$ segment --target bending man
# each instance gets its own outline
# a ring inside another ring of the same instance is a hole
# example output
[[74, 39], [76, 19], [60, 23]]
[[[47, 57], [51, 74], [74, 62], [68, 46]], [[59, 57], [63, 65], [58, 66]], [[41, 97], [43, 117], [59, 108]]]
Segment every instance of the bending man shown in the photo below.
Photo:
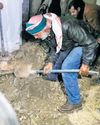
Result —
[[[52, 13], [46, 13], [48, 14], [33, 16], [26, 25], [26, 30], [29, 34], [33, 35], [36, 39], [42, 39], [42, 41], [45, 41], [50, 47], [50, 53], [49, 60], [48, 64], [44, 67], [44, 73], [47, 74], [48, 74], [50, 70], [58, 65], [59, 59], [60, 57], [61, 69], [76, 69], [80, 68], [80, 73], [83, 75], [88, 75], [89, 67], [89, 66], [93, 61], [95, 59], [95, 55], [98, 44], [92, 35], [88, 34], [79, 24], [78, 20], [75, 17], [71, 16], [64, 16], [60, 21], [60, 18], [54, 14]], [[68, 97], [68, 98], [65, 104], [59, 108], [59, 111], [62, 112], [68, 112], [76, 110], [74, 109], [79, 109], [83, 106], [82, 105], [80, 97], [80, 92], [78, 84], [78, 74], [76, 73], [62, 73], [62, 77], [63, 79], [64, 85], [66, 92], [66, 97]], [[72, 63], [72, 61], [74, 58], [74, 63]], [[81, 62], [81, 58], [82, 60], [82, 65]]]

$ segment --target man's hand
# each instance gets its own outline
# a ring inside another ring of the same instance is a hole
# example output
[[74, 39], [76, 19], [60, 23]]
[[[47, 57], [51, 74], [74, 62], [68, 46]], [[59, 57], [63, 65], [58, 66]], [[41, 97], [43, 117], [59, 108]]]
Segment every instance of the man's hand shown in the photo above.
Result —
[[50, 71], [51, 69], [52, 71], [53, 64], [52, 63], [48, 63], [44, 68], [44, 74], [48, 74]]
[[85, 64], [82, 64], [81, 68], [80, 69], [80, 73], [79, 71], [80, 75], [87, 76], [88, 76], [89, 70], [89, 66]]

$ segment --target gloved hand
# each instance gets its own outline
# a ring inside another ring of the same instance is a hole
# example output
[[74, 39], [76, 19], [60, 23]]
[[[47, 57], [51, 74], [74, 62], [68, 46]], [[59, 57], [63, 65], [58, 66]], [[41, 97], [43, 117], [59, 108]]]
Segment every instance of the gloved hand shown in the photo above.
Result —
[[48, 74], [50, 71], [51, 69], [52, 71], [53, 65], [52, 63], [48, 63], [44, 68], [44, 74]]
[[89, 70], [89, 66], [85, 64], [82, 64], [81, 68], [80, 69], [80, 73], [79, 71], [80, 75], [87, 76], [88, 76]]

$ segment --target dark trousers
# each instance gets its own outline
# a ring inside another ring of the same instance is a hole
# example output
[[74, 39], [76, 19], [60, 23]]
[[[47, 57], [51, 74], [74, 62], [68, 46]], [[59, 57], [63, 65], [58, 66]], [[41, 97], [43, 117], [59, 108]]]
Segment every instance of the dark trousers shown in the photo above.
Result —
[[[60, 52], [56, 58], [56, 60], [54, 64], [53, 69], [61, 69], [62, 64], [64, 60], [67, 56], [71, 50], [71, 49], [64, 51], [60, 51]], [[48, 80], [54, 81], [58, 80], [58, 75], [60, 74], [56, 73], [49, 73], [48, 76]]]

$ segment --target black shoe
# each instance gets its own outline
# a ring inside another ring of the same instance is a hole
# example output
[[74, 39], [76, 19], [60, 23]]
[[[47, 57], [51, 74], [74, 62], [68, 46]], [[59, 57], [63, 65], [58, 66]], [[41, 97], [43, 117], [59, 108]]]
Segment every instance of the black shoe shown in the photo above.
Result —
[[76, 110], [77, 111], [82, 109], [82, 104], [81, 103], [77, 104], [73, 104], [65, 103], [65, 104], [61, 106], [58, 110], [59, 112], [63, 113], [67, 112], [65, 113], [71, 113]]

